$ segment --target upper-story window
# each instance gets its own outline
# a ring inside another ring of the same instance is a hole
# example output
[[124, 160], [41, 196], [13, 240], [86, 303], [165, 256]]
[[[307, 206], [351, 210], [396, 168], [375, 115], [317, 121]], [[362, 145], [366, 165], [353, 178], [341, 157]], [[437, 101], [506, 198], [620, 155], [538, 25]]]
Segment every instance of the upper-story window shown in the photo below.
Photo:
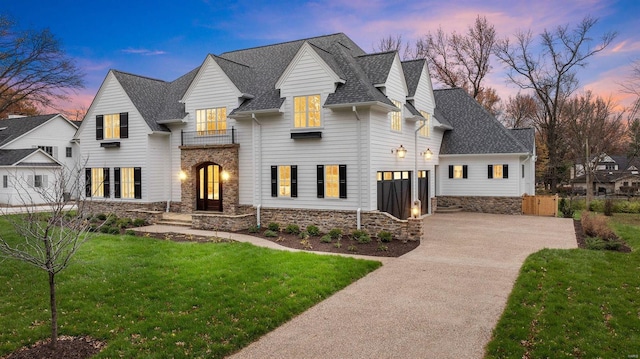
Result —
[[227, 120], [226, 107], [218, 107], [220, 108], [201, 109], [196, 111], [196, 130], [199, 135], [207, 135], [224, 134], [226, 133], [227, 125], [226, 118]]
[[128, 138], [128, 113], [123, 113], [96, 115], [96, 139], [98, 140], [109, 139]]
[[294, 97], [294, 127], [296, 128], [321, 127], [321, 95], [310, 95], [308, 96], [298, 96]]
[[51, 146], [38, 146], [39, 149], [41, 149], [48, 154], [53, 157], [54, 155], [53, 147]]
[[[422, 126], [419, 131], [419, 135], [422, 137], [430, 137], [431, 115], [425, 111], [420, 110], [420, 114], [424, 117], [425, 120], [421, 122], [420, 121], [419, 126]], [[424, 121], [424, 127], [423, 124]]]
[[398, 108], [401, 110], [398, 112], [390, 112], [389, 117], [390, 115], [391, 129], [391, 130], [401, 132], [402, 130], [402, 117], [403, 117], [402, 113], [403, 105], [399, 101], [393, 100], [392, 99], [393, 104]]

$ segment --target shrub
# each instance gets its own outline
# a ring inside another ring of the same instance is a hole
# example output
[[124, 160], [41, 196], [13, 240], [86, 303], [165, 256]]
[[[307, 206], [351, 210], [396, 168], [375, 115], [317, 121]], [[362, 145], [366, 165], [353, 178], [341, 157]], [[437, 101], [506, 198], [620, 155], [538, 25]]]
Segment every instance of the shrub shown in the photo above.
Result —
[[309, 238], [309, 233], [305, 231], [301, 231], [303, 232], [300, 232], [298, 236], [300, 237], [298, 238], [305, 240]]
[[107, 215], [103, 213], [100, 213], [95, 215], [96, 218], [103, 221], [107, 219]]
[[606, 199], [604, 203], [603, 214], [604, 212], [605, 216], [611, 216], [613, 215], [614, 207], [614, 203], [612, 199]]
[[585, 211], [582, 215], [581, 221], [584, 233], [588, 237], [596, 237], [600, 238], [604, 240], [615, 240], [618, 238], [608, 225], [608, 221], [606, 217], [601, 215], [593, 214], [589, 213]]
[[258, 233], [260, 229], [257, 225], [253, 225], [249, 227], [248, 230], [249, 233]]
[[132, 220], [129, 218], [121, 218], [116, 221], [116, 226], [123, 229], [126, 228], [130, 227], [132, 223]]
[[105, 233], [106, 234], [110, 232], [111, 231], [111, 227], [106, 225], [104, 225], [100, 227], [99, 230], [101, 233]]
[[391, 242], [392, 238], [392, 233], [388, 231], [381, 231], [377, 234], [377, 238], [382, 242], [386, 242], [385, 243]]
[[353, 239], [360, 243], [369, 243], [371, 242], [371, 238], [369, 234], [366, 231], [362, 230], [353, 230], [352, 235]]
[[118, 217], [114, 214], [109, 214], [106, 219], [104, 224], [108, 226], [110, 226], [115, 225], [118, 219]]
[[357, 247], [356, 246], [352, 244], [353, 245], [351, 245], [346, 249], [351, 252], [355, 252], [357, 251]]
[[587, 237], [585, 240], [586, 248], [593, 250], [618, 250], [622, 246], [621, 242], [617, 240], [609, 241], [596, 237]]
[[300, 243], [304, 249], [308, 249], [306, 250], [312, 249], [312, 245], [310, 241], [306, 239], [304, 239], [300, 241]]
[[388, 251], [388, 246], [381, 244], [377, 247], [378, 252], [379, 251], [386, 251], [384, 252]]
[[333, 228], [335, 229], [331, 229], [328, 234], [332, 239], [340, 239], [342, 236], [342, 230], [338, 228]]
[[334, 242], [334, 247], [339, 249], [340, 247], [341, 249], [342, 245], [340, 241], [339, 241], [335, 243]]
[[320, 231], [318, 227], [314, 225], [310, 225], [306, 227], [306, 231], [312, 236], [316, 236], [320, 235]]
[[264, 233], [265, 236], [268, 237], [273, 238], [278, 237], [278, 232], [273, 230], [267, 229]]
[[146, 220], [141, 218], [137, 218], [133, 220], [133, 226], [138, 227], [140, 227], [146, 225]]
[[270, 222], [267, 227], [267, 229], [273, 231], [278, 232], [280, 229], [280, 225], [276, 222]]
[[128, 229], [130, 230], [126, 230], [125, 233], [125, 235], [134, 236], [136, 236], [136, 232], [132, 230]]
[[320, 238], [320, 241], [324, 243], [328, 243], [332, 242], [332, 237], [328, 234], [324, 235]]
[[286, 233], [298, 235], [300, 232], [300, 228], [298, 225], [294, 224], [288, 224], [285, 230]]
[[604, 201], [600, 200], [594, 200], [590, 202], [589, 207], [589, 211], [602, 213], [604, 210]]

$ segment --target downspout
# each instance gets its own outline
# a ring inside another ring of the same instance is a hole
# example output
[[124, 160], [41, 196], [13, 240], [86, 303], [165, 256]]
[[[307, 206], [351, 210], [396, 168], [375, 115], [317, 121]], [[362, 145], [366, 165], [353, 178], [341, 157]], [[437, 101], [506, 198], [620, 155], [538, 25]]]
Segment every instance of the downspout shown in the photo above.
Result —
[[170, 204], [172, 200], [172, 196], [173, 176], [173, 168], [172, 163], [173, 165], [171, 149], [172, 145], [172, 131], [170, 131], [169, 134], [169, 163], [170, 173], [169, 175], [170, 179], [168, 188], [169, 188], [168, 200], [167, 201], [166, 210], [167, 214], [170, 210]]
[[[362, 191], [361, 189], [362, 185], [362, 181], [360, 177], [362, 176], [361, 169], [361, 152], [358, 148], [357, 152], [357, 156], [358, 182], [357, 180], [358, 186], [358, 207], [356, 212], [357, 218], [357, 229], [361, 231], [361, 219], [362, 197]], [[357, 147], [360, 147], [361, 141], [361, 120], [357, 110], [356, 106], [352, 106], [352, 110], [356, 116], [357, 122]]]
[[[258, 126], [260, 130], [257, 139], [261, 145], [257, 147], [258, 151], [258, 155], [256, 157], [256, 135], [255, 131], [252, 131], [254, 147], [253, 155], [254, 173], [255, 175], [257, 171], [257, 176], [254, 175], [254, 179], [257, 177], [258, 189], [258, 202], [256, 206], [256, 215], [257, 227], [260, 228], [261, 222], [261, 211], [262, 189], [262, 150], [261, 146], [262, 142], [262, 126], [260, 122], [256, 119], [255, 113], [251, 113], [251, 117]], [[256, 164], [258, 159], [260, 163]], [[254, 190], [255, 188], [255, 182], [254, 184]]]
[[414, 178], [415, 180], [412, 186], [412, 190], [413, 204], [418, 207], [419, 214], [421, 210], [421, 204], [418, 198], [418, 180], [419, 182], [418, 173], [418, 154], [419, 156], [418, 147], [418, 134], [421, 129], [426, 125], [426, 119], [422, 121], [422, 125], [415, 130], [414, 135]]

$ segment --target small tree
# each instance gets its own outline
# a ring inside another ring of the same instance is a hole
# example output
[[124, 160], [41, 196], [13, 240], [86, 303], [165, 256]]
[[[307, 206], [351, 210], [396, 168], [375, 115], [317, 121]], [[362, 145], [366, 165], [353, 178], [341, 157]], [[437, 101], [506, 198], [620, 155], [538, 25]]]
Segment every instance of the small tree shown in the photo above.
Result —
[[[28, 175], [16, 172], [10, 179], [10, 185], [15, 188], [20, 200], [23, 204], [22, 213], [12, 214], [4, 213], [18, 235], [18, 239], [0, 237], [0, 259], [12, 258], [25, 262], [45, 271], [48, 276], [51, 317], [51, 347], [56, 348], [58, 333], [56, 287], [56, 275], [66, 268], [82, 243], [87, 239], [89, 232], [89, 222], [84, 217], [86, 202], [78, 199], [73, 201], [69, 199], [65, 192], [71, 188], [74, 193], [81, 193], [78, 189], [80, 184], [78, 171], [69, 171], [73, 177], [71, 183], [62, 169], [48, 171], [47, 176], [52, 176], [53, 181], [44, 184], [41, 177], [37, 187], [32, 182], [36, 175]], [[45, 204], [36, 206], [37, 202]]]

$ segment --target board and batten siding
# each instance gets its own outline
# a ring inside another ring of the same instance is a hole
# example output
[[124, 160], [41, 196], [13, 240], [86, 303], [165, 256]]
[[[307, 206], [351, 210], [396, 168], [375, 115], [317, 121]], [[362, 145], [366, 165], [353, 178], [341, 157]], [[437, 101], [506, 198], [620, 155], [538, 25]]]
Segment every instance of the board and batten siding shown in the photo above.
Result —
[[[439, 195], [446, 196], [521, 196], [520, 184], [521, 172], [521, 162], [518, 155], [488, 154], [490, 155], [450, 156], [440, 156], [439, 177]], [[507, 164], [509, 167], [509, 178], [505, 179], [500, 179], [488, 178], [488, 165], [493, 165], [496, 164]], [[449, 179], [449, 165], [468, 165], [468, 178], [464, 179]]]
[[[113, 181], [113, 167], [140, 167], [142, 172], [142, 199], [117, 199], [121, 201], [150, 202], [162, 200], [167, 200], [165, 195], [162, 199], [149, 197], [149, 188], [153, 186], [154, 178], [148, 176], [150, 163], [149, 152], [149, 139], [150, 129], [122, 88], [113, 74], [109, 73], [78, 131], [77, 136], [80, 140], [80, 162], [87, 168], [108, 167]], [[114, 139], [96, 140], [96, 115], [128, 112], [129, 137], [125, 139]], [[120, 148], [100, 148], [100, 142], [114, 142], [120, 142]], [[113, 192], [107, 200], [114, 201]], [[93, 200], [100, 200], [98, 197]]]

